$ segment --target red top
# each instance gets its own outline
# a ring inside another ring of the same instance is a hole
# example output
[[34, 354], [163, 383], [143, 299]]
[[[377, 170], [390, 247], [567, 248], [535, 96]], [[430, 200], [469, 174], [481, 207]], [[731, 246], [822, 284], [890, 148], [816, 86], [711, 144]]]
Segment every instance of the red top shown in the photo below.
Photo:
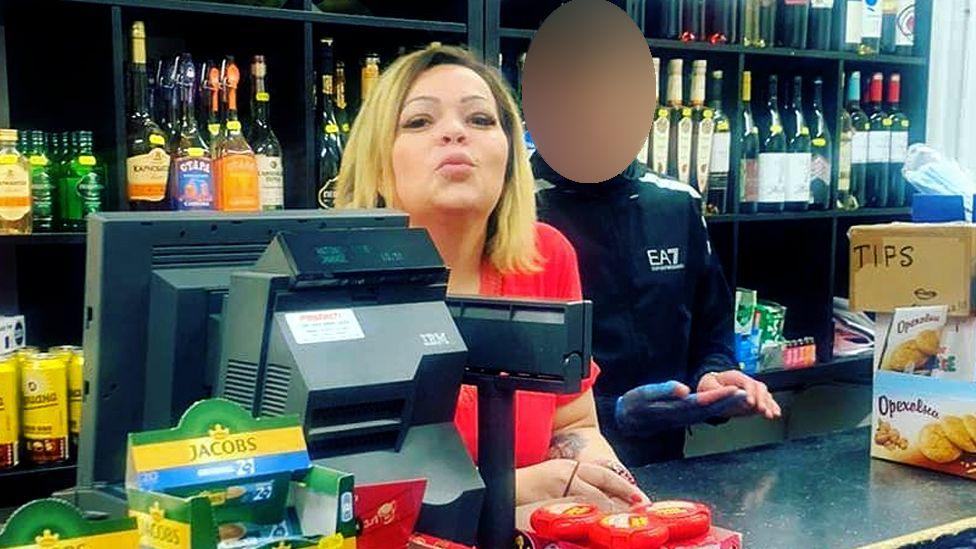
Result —
[[[536, 223], [537, 247], [542, 258], [542, 271], [536, 273], [503, 275], [487, 264], [482, 267], [480, 295], [492, 297], [517, 297], [572, 301], [582, 299], [581, 286], [576, 253], [569, 241], [557, 229], [542, 223]], [[589, 378], [583, 380], [580, 394], [560, 395], [523, 391], [516, 392], [515, 409], [515, 467], [524, 467], [545, 461], [553, 432], [553, 421], [557, 407], [571, 402], [592, 387], [600, 370], [593, 362]], [[478, 413], [477, 390], [474, 386], [462, 385], [456, 410], [455, 423], [470, 455], [477, 462], [478, 434]]]

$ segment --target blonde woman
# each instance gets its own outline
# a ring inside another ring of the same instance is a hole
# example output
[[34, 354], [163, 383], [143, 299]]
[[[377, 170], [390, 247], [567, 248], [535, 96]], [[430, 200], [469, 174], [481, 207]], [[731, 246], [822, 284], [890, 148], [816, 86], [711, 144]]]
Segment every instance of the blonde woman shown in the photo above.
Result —
[[[449, 293], [571, 300], [582, 298], [575, 250], [557, 230], [536, 221], [533, 177], [522, 135], [518, 109], [502, 78], [463, 49], [438, 45], [401, 57], [384, 72], [357, 117], [346, 148], [337, 186], [337, 206], [344, 208], [394, 207], [409, 213], [411, 226], [426, 228], [450, 270]], [[646, 499], [600, 433], [591, 388], [600, 368], [594, 367], [580, 394], [560, 396], [522, 391], [516, 395], [516, 486], [518, 505], [576, 494], [604, 504], [640, 502]], [[455, 422], [472, 458], [477, 459], [477, 395], [475, 387], [463, 386], [459, 396]]]

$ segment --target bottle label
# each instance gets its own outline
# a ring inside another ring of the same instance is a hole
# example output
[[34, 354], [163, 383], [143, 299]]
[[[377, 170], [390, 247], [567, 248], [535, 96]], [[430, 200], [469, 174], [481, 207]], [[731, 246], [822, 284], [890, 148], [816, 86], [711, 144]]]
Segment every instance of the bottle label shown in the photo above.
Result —
[[278, 156], [256, 155], [257, 162], [261, 205], [262, 210], [279, 210], [284, 208], [284, 183], [282, 158]]
[[[16, 162], [12, 164], [4, 164], [0, 169], [0, 219], [8, 221], [16, 221], [21, 219], [31, 211], [31, 198], [30, 175], [27, 169]], [[16, 161], [17, 155], [11, 155]]]
[[324, 125], [324, 130], [326, 134], [334, 134], [339, 133], [339, 127], [337, 124], [333, 123], [329, 123]]
[[899, 0], [883, 0], [883, 16], [892, 16], [896, 14], [898, 10], [898, 4]]
[[914, 43], [915, 17], [915, 0], [899, 0], [898, 10], [896, 18], [896, 46], [912, 47]]
[[229, 131], [241, 131], [242, 125], [239, 120], [231, 120], [226, 123], [226, 129]]
[[102, 197], [104, 190], [102, 179], [96, 171], [90, 171], [80, 177], [76, 184], [76, 191], [80, 199], [79, 203], [80, 209], [73, 209], [71, 219], [84, 220], [89, 214], [101, 211]]
[[808, 151], [803, 153], [786, 153], [786, 158], [784, 174], [785, 201], [790, 202], [802, 202], [807, 203], [810, 199], [810, 187], [811, 155]]
[[711, 157], [709, 165], [709, 172], [712, 174], [728, 173], [729, 169], [731, 141], [731, 134], [727, 132], [714, 133], [711, 151]]
[[860, 44], [862, 35], [862, 15], [863, 9], [862, 5], [863, 0], [847, 0], [845, 35], [844, 41], [846, 45], [853, 46]]
[[332, 209], [335, 205], [335, 191], [337, 183], [337, 177], [333, 177], [324, 183], [320, 188], [318, 192], [317, 199], [319, 207], [323, 209]]
[[785, 180], [784, 175], [786, 160], [786, 153], [761, 153], [759, 156], [759, 178], [758, 201], [762, 203], [779, 203], [784, 202], [786, 197]]
[[834, 0], [812, 0], [811, 7], [815, 9], [832, 9], [834, 4]]
[[206, 126], [210, 135], [215, 137], [220, 133], [221, 127], [219, 123], [211, 123]]
[[188, 156], [174, 160], [175, 191], [176, 195], [175, 206], [177, 210], [212, 210], [214, 205], [214, 194], [212, 160], [206, 157], [198, 157]]
[[217, 159], [215, 173], [219, 174], [218, 185], [218, 199], [219, 209], [223, 211], [252, 212], [260, 210], [260, 202], [257, 164], [253, 154], [230, 154]]
[[742, 186], [740, 193], [741, 202], [757, 202], [759, 199], [759, 166], [756, 159], [743, 159], [740, 163], [740, 179]]
[[690, 183], [692, 142], [693, 132], [693, 124], [690, 118], [685, 117], [679, 120], [677, 131], [678, 135], [677, 152], [678, 174], [679, 180], [685, 183]]
[[820, 181], [829, 182], [831, 178], [831, 165], [828, 157], [822, 154], [813, 154], [811, 158], [810, 169], [810, 181]]
[[161, 146], [165, 146], [165, 139], [162, 135], [156, 134], [150, 134], [149, 139], [149, 143], [153, 145]]
[[199, 158], [205, 156], [205, 150], [200, 147], [191, 147], [187, 149], [187, 156], [194, 158]]
[[891, 132], [890, 137], [890, 163], [904, 163], [907, 156], [907, 150], [909, 142], [909, 136], [908, 132], [897, 131], [899, 132]]
[[708, 183], [708, 178], [710, 171], [710, 167], [711, 153], [713, 144], [714, 126], [714, 122], [710, 117], [699, 122], [696, 138], [695, 149], [696, 178], [698, 187], [700, 192], [704, 197], [707, 193]]
[[840, 144], [838, 160], [839, 161], [838, 190], [842, 192], [846, 191], [850, 192], [851, 167], [852, 161], [852, 143], [849, 137], [846, 138], [842, 136]]
[[648, 153], [648, 149], [650, 141], [650, 135], [648, 137], [643, 144], [639, 150], [637, 156], [637, 161], [643, 165], [647, 165]]
[[270, 94], [267, 92], [257, 92], [255, 96], [255, 100], [258, 102], [269, 102], [270, 100]]
[[889, 162], [891, 143], [891, 132], [886, 130], [878, 130], [869, 132], [868, 141], [868, 163], [885, 163]]
[[863, 4], [862, 23], [862, 39], [879, 39], [881, 35], [882, 19], [880, 0], [864, 0]]
[[862, 131], [854, 131], [851, 142], [851, 152], [852, 164], [865, 164], [868, 160], [868, 132]]
[[47, 166], [49, 162], [47, 158], [43, 156], [37, 155], [32, 155], [29, 159], [30, 166], [39, 167]]
[[341, 132], [347, 134], [349, 133], [351, 128], [349, 123], [345, 122], [341, 124]]
[[90, 155], [83, 155], [78, 157], [78, 163], [83, 166], [91, 167], [96, 165], [97, 161], [95, 157]]
[[133, 201], [148, 201], [157, 202], [162, 200], [165, 196], [170, 164], [170, 155], [161, 148], [156, 148], [145, 154], [130, 157], [126, 159], [127, 175], [127, 184], [128, 200]]
[[667, 111], [664, 111], [664, 117], [660, 117], [654, 122], [652, 134], [652, 155], [651, 153], [652, 169], [654, 172], [662, 175], [667, 173], [667, 169], [669, 152], [669, 144], [670, 122], [667, 117]]
[[35, 221], [42, 219], [49, 219], [53, 213], [53, 187], [50, 174], [44, 166], [34, 166], [31, 171], [32, 208]]

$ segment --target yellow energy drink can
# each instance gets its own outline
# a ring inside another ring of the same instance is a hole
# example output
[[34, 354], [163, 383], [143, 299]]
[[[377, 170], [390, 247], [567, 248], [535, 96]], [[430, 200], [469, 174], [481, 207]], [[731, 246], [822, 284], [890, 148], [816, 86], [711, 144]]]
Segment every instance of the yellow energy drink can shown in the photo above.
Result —
[[51, 463], [65, 460], [68, 456], [68, 413], [67, 390], [67, 368], [62, 359], [55, 355], [44, 353], [39, 353], [30, 357], [21, 372], [22, 402], [22, 426], [27, 459], [37, 464]]
[[34, 346], [25, 346], [14, 352], [18, 360], [18, 365], [22, 370], [27, 363], [30, 357], [39, 353], [40, 353], [40, 349]]
[[48, 352], [62, 359], [65, 363], [67, 369], [68, 407], [69, 432], [74, 443], [77, 443], [82, 423], [82, 407], [83, 375], [84, 355], [81, 347], [67, 345], [51, 348]]
[[19, 362], [15, 353], [0, 355], [0, 470], [18, 465], [19, 459], [19, 439], [20, 435], [19, 408], [19, 397], [20, 388], [19, 377]]

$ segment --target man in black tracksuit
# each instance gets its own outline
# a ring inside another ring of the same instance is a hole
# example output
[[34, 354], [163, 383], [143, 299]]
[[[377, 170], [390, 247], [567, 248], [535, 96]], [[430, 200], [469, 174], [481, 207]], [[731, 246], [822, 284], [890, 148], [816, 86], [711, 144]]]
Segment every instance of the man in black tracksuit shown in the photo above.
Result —
[[617, 424], [618, 398], [637, 387], [674, 381], [687, 385], [691, 391], [704, 391], [703, 376], [715, 376], [707, 382], [714, 386], [722, 375], [728, 378], [722, 385], [737, 385], [751, 393], [748, 411], [765, 409], [760, 403], [772, 401], [766, 392], [738, 370], [734, 358], [732, 297], [718, 260], [710, 245], [697, 191], [685, 184], [650, 173], [635, 161], [623, 173], [603, 183], [579, 184], [557, 174], [537, 153], [532, 156], [533, 169], [541, 187], [538, 193], [539, 219], [554, 226], [570, 240], [578, 255], [583, 293], [594, 305], [592, 336], [594, 357], [602, 371], [594, 390], [602, 430], [626, 465], [633, 466], [683, 457], [684, 427], [672, 425], [649, 436], [632, 436]]

